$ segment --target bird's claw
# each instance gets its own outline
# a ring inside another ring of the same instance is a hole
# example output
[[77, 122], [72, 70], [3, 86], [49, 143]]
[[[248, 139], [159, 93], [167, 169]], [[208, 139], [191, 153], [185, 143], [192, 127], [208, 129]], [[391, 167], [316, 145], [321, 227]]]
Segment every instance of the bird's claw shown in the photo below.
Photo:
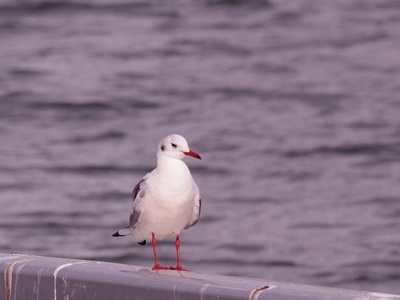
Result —
[[169, 269], [171, 270], [184, 271], [188, 271], [190, 270], [185, 269], [180, 266], [173, 267], [171, 265]]
[[153, 266], [152, 270], [169, 270], [170, 268], [163, 266], [162, 266], [158, 264], [157, 264]]

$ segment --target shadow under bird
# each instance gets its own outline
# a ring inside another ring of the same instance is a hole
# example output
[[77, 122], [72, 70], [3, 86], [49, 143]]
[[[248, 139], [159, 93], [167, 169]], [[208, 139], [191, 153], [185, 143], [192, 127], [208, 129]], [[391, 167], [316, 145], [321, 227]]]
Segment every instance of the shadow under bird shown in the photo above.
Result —
[[[153, 270], [164, 270], [168, 269], [185, 271], [181, 266], [180, 253], [180, 245], [179, 234], [183, 229], [187, 229], [196, 224], [200, 216], [201, 206], [201, 198], [199, 189], [194, 180], [188, 167], [183, 160], [187, 156], [201, 159], [200, 155], [190, 149], [186, 140], [183, 136], [177, 134], [173, 134], [162, 139], [158, 146], [157, 157], [157, 165], [155, 169], [144, 176], [134, 188], [132, 194], [133, 203], [129, 220], [129, 226], [114, 233], [114, 237], [132, 235], [136, 241], [141, 245], [145, 245], [147, 240], [151, 238], [154, 254], [154, 265]], [[175, 244], [176, 248], [177, 262], [176, 267], [166, 267], [159, 264], [156, 249], [157, 243], [157, 239], [162, 239], [174, 235], [176, 236]]]

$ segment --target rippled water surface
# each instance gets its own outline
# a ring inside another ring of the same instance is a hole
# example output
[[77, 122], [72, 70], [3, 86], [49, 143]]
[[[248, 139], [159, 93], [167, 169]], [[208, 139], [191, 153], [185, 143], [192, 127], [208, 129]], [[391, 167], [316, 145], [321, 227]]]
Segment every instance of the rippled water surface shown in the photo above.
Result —
[[[181, 234], [183, 266], [197, 272], [225, 274], [400, 294], [400, 3], [396, 0], [344, 0], [330, 1], [296, 0], [288, 1], [224, 0], [113, 1], [109, 0], [46, 1], [0, 0], [0, 251], [97, 260], [152, 266], [152, 246], [139, 246], [128, 238], [112, 239], [111, 234], [127, 224], [131, 190], [140, 178], [155, 166], [155, 150], [160, 139], [171, 132], [185, 135], [193, 149], [202, 155], [203, 161], [187, 160], [202, 192], [203, 208], [199, 224]], [[175, 263], [173, 238], [159, 243], [160, 260], [167, 265]]]

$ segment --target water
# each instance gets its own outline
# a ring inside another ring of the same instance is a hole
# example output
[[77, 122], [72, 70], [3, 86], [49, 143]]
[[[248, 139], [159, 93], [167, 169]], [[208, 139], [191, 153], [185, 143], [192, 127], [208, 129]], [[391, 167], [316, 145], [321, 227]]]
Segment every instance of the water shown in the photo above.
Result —
[[[194, 271], [234, 275], [400, 294], [400, 101], [398, 97], [400, 90], [400, 6], [398, 0], [282, 1], [217, 1], [168, 0], [164, 1], [22, 1], [0, 0], [0, 231], [0, 251], [96, 260], [152, 266], [152, 246], [139, 246], [128, 238], [112, 239], [111, 234], [127, 224], [131, 190], [141, 177], [154, 167], [156, 146], [161, 138], [170, 133], [179, 133], [187, 137], [192, 148], [203, 156], [203, 161], [187, 160], [202, 192], [203, 208], [199, 224], [181, 234], [183, 266]], [[173, 238], [160, 243], [160, 260], [167, 265], [175, 264]]]

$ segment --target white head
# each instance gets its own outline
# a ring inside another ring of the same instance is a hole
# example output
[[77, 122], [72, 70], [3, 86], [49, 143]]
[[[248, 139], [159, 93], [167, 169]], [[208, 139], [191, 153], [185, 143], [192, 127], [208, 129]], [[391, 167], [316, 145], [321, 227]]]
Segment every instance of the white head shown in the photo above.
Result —
[[199, 159], [201, 159], [200, 155], [190, 149], [186, 140], [183, 136], [176, 134], [172, 134], [162, 139], [158, 146], [158, 150], [157, 155], [159, 157], [164, 156], [181, 160], [187, 156], [190, 156]]

